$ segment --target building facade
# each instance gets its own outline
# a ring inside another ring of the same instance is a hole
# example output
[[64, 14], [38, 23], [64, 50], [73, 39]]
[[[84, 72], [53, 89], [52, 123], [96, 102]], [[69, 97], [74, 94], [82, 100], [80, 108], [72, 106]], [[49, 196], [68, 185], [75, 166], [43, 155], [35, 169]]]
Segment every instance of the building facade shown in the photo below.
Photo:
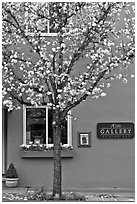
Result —
[[[108, 188], [135, 189], [135, 135], [134, 131], [135, 115], [135, 82], [133, 78], [128, 77], [128, 83], [123, 83], [122, 80], [112, 80], [110, 88], [105, 90], [107, 95], [98, 99], [94, 99], [90, 97], [72, 110], [68, 115], [67, 120], [64, 122], [62, 130], [62, 144], [73, 148], [69, 148], [66, 150], [62, 149], [62, 185], [63, 189], [79, 189]], [[36, 108], [23, 106], [20, 110], [14, 110], [9, 112], [5, 109], [3, 109], [3, 129], [2, 133], [3, 138], [2, 173], [4, 175], [7, 168], [11, 162], [15, 165], [19, 178], [18, 187], [31, 187], [43, 185], [46, 185], [48, 189], [52, 189], [53, 171], [53, 157], [52, 150], [42, 151], [23, 151], [20, 146], [30, 145], [30, 143], [41, 144], [48, 144], [52, 149], [53, 141], [51, 119], [52, 115], [48, 106], [41, 106]], [[38, 60], [36, 53], [31, 51], [27, 45], [22, 43], [11, 46], [10, 49], [16, 49], [23, 53], [26, 58], [29, 58], [36, 63]], [[41, 31], [45, 36], [44, 42], [49, 40], [50, 42], [54, 41], [54, 37], [56, 37], [56, 33], [50, 30], [50, 23], [48, 22], [46, 29]], [[74, 75], [78, 73], [83, 69], [82, 65], [83, 59], [76, 64], [76, 72]], [[18, 64], [13, 63], [14, 71], [18, 70]], [[34, 32], [33, 23], [29, 25], [33, 28], [30, 32]], [[45, 52], [53, 49], [49, 46]], [[71, 53], [67, 53], [68, 57]]]
[[[71, 112], [71, 125], [70, 127], [73, 150], [72, 150], [62, 158], [63, 180], [63, 188], [66, 189], [109, 188], [134, 188], [135, 174], [135, 138], [117, 138], [99, 139], [97, 136], [97, 123], [104, 123], [134, 123], [135, 121], [134, 117], [135, 111], [134, 79], [129, 79], [128, 83], [126, 84], [119, 80], [113, 81], [111, 88], [107, 90], [108, 92], [107, 96], [99, 99], [89, 99], [82, 103]], [[51, 150], [43, 153], [46, 155], [41, 155], [40, 152], [32, 152], [31, 155], [23, 153], [20, 147], [23, 142], [23, 130], [24, 126], [23, 117], [23, 109], [9, 112], [4, 111], [3, 118], [3, 139], [3, 174], [5, 171], [4, 167], [7, 163], [7, 167], [12, 162], [16, 167], [19, 177], [19, 182], [18, 186], [21, 187], [31, 186], [32, 187], [45, 184], [48, 188], [52, 188], [53, 170], [53, 158], [51, 154]], [[80, 145], [80, 140], [79, 136], [83, 134], [87, 135], [89, 132], [90, 141], [90, 145]], [[126, 135], [128, 131], [123, 134]]]

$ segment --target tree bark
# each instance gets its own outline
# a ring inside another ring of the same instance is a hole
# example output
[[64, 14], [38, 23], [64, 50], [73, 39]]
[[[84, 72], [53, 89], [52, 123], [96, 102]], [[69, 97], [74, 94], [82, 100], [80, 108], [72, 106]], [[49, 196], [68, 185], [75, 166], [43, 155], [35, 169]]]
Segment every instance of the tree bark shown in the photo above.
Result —
[[58, 111], [55, 111], [55, 113], [53, 113], [53, 138], [54, 146], [53, 150], [54, 160], [54, 169], [53, 186], [53, 196], [56, 198], [60, 198], [62, 195], [62, 173], [61, 156], [61, 148], [60, 144], [61, 140], [61, 128], [60, 115]]

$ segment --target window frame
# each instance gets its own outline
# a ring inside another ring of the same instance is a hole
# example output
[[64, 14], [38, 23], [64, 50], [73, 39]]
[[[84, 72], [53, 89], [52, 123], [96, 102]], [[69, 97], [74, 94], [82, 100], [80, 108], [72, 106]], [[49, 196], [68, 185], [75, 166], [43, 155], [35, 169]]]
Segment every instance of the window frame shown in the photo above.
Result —
[[[48, 144], [48, 111], [50, 107], [48, 106], [29, 106], [23, 105], [23, 144], [26, 145], [26, 109], [29, 108], [45, 108], [46, 110], [46, 133], [45, 138], [46, 136], [46, 143], [47, 147], [48, 145], [50, 146], [54, 144]], [[63, 144], [66, 145], [72, 146], [72, 122], [71, 111], [69, 111], [67, 119], [67, 138], [68, 142], [67, 144]]]

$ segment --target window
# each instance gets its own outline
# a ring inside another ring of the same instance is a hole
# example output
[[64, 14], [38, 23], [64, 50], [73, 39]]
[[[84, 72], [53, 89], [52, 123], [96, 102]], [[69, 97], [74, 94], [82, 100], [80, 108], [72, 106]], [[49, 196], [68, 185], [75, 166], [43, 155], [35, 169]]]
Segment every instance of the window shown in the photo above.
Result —
[[[41, 31], [41, 34], [44, 35], [51, 35], [56, 36], [57, 34], [56, 35], [55, 23], [52, 17], [48, 20], [46, 19], [42, 19], [42, 18], [38, 20], [36, 24], [37, 24], [37, 27], [38, 31]], [[48, 7], [48, 8], [47, 12], [50, 17], [53, 12], [51, 12], [51, 8]]]
[[[54, 13], [55, 13], [53, 4], [55, 3], [49, 4], [44, 2], [40, 2], [38, 3], [37, 4], [37, 12], [33, 14], [34, 15], [33, 18], [35, 19], [35, 23], [30, 23], [29, 26], [29, 34], [31, 34], [35, 32], [37, 27], [37, 32], [39, 31], [41, 32], [41, 36], [56, 36], [57, 34], [55, 26]], [[26, 18], [27, 17], [25, 21], [28, 23], [28, 21], [31, 22], [30, 19], [31, 21], [32, 15], [32, 11], [27, 10], [25, 13]], [[46, 17], [46, 15], [50, 17], [51, 18]], [[30, 14], [31, 12], [31, 15], [28, 14]], [[45, 17], [42, 17], [43, 16]]]
[[[23, 144], [30, 144], [30, 142], [44, 144], [50, 145], [53, 144], [53, 130], [51, 120], [52, 122], [52, 112], [50, 108], [46, 106], [33, 107], [29, 106], [29, 107], [24, 106], [23, 109]], [[66, 120], [63, 122], [62, 127], [61, 143], [64, 144], [72, 145], [72, 135], [71, 130], [72, 126], [71, 122], [71, 118], [70, 114], [69, 114]]]

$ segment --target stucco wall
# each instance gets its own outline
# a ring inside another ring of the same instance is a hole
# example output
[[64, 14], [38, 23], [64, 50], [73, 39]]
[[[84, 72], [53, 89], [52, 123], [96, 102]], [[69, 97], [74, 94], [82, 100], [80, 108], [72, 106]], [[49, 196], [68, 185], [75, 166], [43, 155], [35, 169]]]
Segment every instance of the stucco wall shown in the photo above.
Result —
[[[134, 188], [135, 170], [134, 151], [134, 139], [104, 140], [98, 140], [96, 133], [96, 127], [98, 122], [134, 122], [135, 107], [134, 90], [134, 80], [130, 79], [128, 83], [124, 84], [120, 81], [113, 81], [112, 85], [107, 91], [108, 95], [97, 100], [89, 99], [81, 104], [80, 106], [74, 109], [72, 113], [77, 119], [73, 121], [73, 145], [75, 150], [75, 154], [74, 158], [65, 158], [62, 160], [63, 168], [63, 188], [96, 188], [107, 187]], [[19, 186], [34, 186], [42, 184], [46, 184], [48, 188], [52, 188], [53, 166], [53, 158], [21, 158], [19, 145], [22, 144], [22, 135], [23, 129], [22, 124], [23, 122], [22, 111], [14, 111], [8, 114], [8, 164], [12, 162], [15, 164], [19, 175]], [[82, 132], [84, 131], [92, 131], [92, 138], [91, 140], [92, 146], [87, 148], [81, 148], [77, 146], [77, 132]]]

